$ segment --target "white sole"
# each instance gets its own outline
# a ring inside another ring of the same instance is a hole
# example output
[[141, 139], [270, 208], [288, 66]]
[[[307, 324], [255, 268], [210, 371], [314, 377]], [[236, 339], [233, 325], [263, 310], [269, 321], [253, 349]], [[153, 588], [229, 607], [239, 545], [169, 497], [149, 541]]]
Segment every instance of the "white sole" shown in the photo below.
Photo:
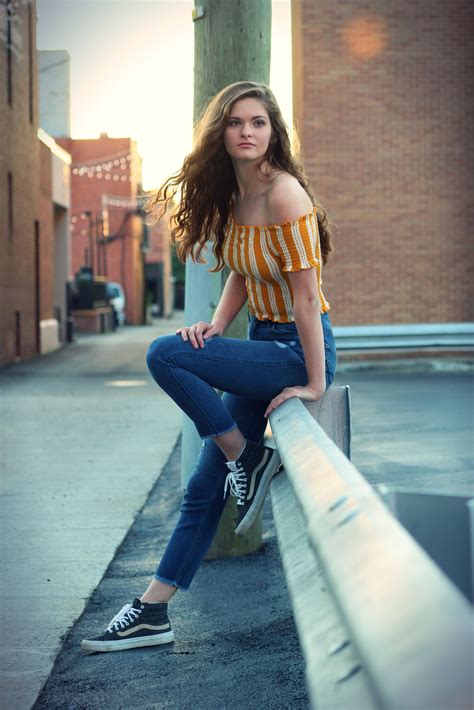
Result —
[[280, 457], [277, 450], [275, 448], [272, 456], [260, 483], [257, 493], [247, 513], [235, 530], [235, 535], [242, 535], [251, 527], [258, 515], [262, 507], [272, 480], [280, 465]]
[[174, 639], [174, 630], [155, 635], [146, 637], [138, 637], [134, 639], [115, 640], [109, 642], [105, 641], [83, 640], [81, 643], [81, 650], [86, 653], [107, 652], [117, 651], [149, 646], [160, 645], [172, 642]]

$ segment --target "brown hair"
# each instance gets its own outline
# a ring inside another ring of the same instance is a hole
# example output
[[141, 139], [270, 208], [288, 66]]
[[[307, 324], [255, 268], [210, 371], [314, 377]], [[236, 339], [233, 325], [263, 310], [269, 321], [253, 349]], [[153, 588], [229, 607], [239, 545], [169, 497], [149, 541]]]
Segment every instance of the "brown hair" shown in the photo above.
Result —
[[233, 104], [240, 99], [251, 97], [259, 99], [267, 110], [272, 128], [272, 133], [267, 152], [259, 164], [259, 170], [266, 160], [274, 170], [287, 172], [296, 178], [317, 208], [317, 215], [323, 265], [332, 249], [330, 232], [325, 211], [315, 198], [301, 164], [292, 154], [288, 130], [274, 95], [268, 86], [261, 83], [242, 81], [227, 86], [214, 96], [195, 126], [193, 151], [184, 159], [182, 168], [165, 181], [157, 193], [148, 200], [145, 210], [156, 215], [156, 207], [162, 202], [163, 208], [158, 220], [172, 206], [178, 192], [179, 198], [171, 219], [172, 228], [171, 239], [176, 246], [178, 256], [183, 262], [189, 254], [196, 262], [205, 263], [201, 253], [207, 241], [211, 239], [218, 264], [210, 271], [219, 271], [224, 265], [222, 254], [225, 230], [232, 208], [232, 197], [238, 188], [232, 161], [225, 148], [223, 136]]

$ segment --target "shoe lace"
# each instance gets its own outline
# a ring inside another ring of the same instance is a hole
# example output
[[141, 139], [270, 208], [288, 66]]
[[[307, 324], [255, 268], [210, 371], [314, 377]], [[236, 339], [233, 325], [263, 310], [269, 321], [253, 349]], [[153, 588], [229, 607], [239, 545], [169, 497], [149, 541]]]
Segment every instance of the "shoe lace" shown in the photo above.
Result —
[[130, 604], [126, 604], [113, 618], [109, 623], [107, 629], [111, 634], [114, 630], [117, 631], [124, 628], [137, 619], [141, 613], [142, 609], [136, 609]]
[[245, 500], [247, 485], [247, 478], [244, 470], [242, 466], [240, 466], [234, 462], [227, 462], [227, 465], [230, 470], [226, 477], [224, 489], [224, 500], [229, 486], [231, 495], [237, 498], [237, 505], [243, 505]]

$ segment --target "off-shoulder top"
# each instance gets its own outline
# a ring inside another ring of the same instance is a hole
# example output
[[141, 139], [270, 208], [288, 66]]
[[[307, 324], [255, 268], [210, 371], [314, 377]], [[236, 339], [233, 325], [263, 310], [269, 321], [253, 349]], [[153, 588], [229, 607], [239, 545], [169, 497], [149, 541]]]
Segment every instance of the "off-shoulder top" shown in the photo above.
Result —
[[320, 302], [321, 312], [328, 312], [331, 306], [322, 293], [322, 262], [316, 208], [311, 212], [295, 220], [276, 225], [238, 225], [231, 214], [227, 224], [223, 248], [223, 257], [226, 264], [232, 269], [245, 277], [248, 296], [248, 307], [250, 312], [260, 320], [267, 319], [277, 322], [294, 322], [293, 293], [287, 273], [315, 267], [315, 275]]

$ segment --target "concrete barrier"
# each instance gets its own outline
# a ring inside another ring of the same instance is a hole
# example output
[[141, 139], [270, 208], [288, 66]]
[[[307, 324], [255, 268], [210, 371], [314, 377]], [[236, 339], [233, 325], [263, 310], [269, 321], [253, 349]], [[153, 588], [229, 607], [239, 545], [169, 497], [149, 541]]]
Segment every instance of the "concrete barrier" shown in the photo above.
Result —
[[474, 640], [473, 612], [465, 598], [400, 524], [346, 456], [350, 451], [350, 409], [348, 388], [331, 387], [320, 401], [311, 406], [312, 415], [299, 399], [288, 400], [270, 416], [271, 427], [286, 473], [276, 478], [272, 485], [272, 505], [282, 558], [299, 634], [307, 665], [307, 681], [313, 708], [389, 708], [395, 710], [472, 708], [474, 695], [472, 676]]

